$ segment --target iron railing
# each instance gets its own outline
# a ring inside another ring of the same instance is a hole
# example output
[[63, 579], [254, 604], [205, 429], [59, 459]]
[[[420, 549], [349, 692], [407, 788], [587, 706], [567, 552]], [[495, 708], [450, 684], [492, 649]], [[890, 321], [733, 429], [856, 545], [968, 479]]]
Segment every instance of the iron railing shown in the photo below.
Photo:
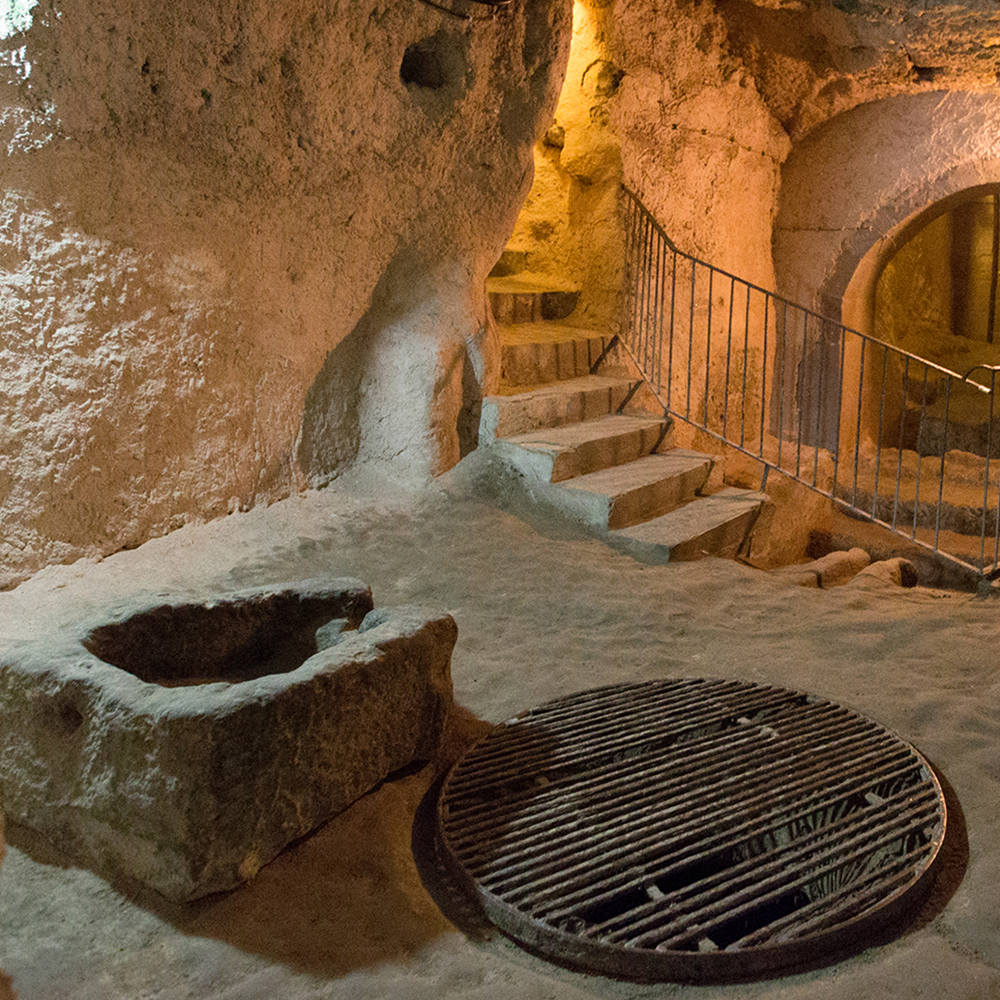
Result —
[[624, 189], [625, 281], [620, 339], [667, 412], [763, 464], [762, 485], [773, 468], [827, 497], [846, 509], [986, 578], [1000, 575], [1000, 480], [991, 476], [991, 461], [1000, 457], [1000, 429], [994, 411], [998, 366], [980, 364], [964, 375], [845, 326], [679, 250], [638, 198]]

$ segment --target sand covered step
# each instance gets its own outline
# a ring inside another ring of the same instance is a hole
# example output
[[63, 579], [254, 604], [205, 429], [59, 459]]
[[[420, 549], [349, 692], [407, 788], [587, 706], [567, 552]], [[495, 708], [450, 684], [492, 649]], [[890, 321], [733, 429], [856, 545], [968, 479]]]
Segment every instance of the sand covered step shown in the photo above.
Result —
[[589, 375], [611, 341], [611, 337], [602, 335], [596, 331], [567, 326], [551, 322], [533, 322], [500, 327], [502, 381], [509, 386], [530, 386]]
[[624, 528], [659, 516], [689, 501], [705, 484], [713, 465], [712, 456], [681, 449], [673, 449], [667, 453], [647, 455], [627, 464], [606, 469], [565, 481], [558, 486], [565, 499], [566, 511], [589, 525], [612, 529]]
[[542, 481], [557, 482], [612, 466], [621, 465], [651, 453], [660, 443], [670, 423], [664, 418], [617, 415], [546, 429], [495, 440], [494, 447], [503, 460], [527, 477]]
[[588, 375], [518, 391], [506, 392], [483, 400], [483, 420], [487, 434], [503, 437], [531, 432], [539, 429], [599, 418], [615, 412], [627, 399], [632, 384], [625, 379]]
[[664, 563], [670, 560], [692, 560], [708, 554], [730, 559], [737, 554], [747, 537], [767, 499], [767, 495], [761, 492], [728, 487], [711, 496], [697, 499], [686, 505], [665, 515], [635, 526], [611, 532], [609, 536], [614, 546], [643, 561]]
[[566, 319], [576, 307], [580, 291], [568, 283], [547, 277], [528, 274], [517, 274], [508, 276], [487, 278], [486, 285], [494, 318], [500, 323], [523, 323], [535, 321]]

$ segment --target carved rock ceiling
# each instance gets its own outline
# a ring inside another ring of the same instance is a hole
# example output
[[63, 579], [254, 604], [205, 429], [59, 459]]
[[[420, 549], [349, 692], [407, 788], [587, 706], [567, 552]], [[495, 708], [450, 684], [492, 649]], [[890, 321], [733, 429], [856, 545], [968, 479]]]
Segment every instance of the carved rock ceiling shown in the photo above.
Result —
[[936, 90], [1000, 91], [1000, 9], [995, 2], [941, 4], [930, 2], [871, 3], [859, 0], [718, 0], [716, 5], [727, 26], [729, 46], [751, 72], [764, 101], [795, 140], [834, 115], [865, 102], [897, 94]]

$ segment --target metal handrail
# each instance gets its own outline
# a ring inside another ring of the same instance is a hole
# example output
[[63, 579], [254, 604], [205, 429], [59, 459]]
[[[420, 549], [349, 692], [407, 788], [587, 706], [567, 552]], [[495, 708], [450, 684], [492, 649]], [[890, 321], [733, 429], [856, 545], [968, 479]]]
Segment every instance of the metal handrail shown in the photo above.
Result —
[[[634, 193], [624, 187], [625, 280], [619, 338], [667, 412], [763, 464], [762, 484], [773, 469], [832, 499], [836, 504], [982, 576], [1000, 575], [1000, 481], [990, 484], [990, 462], [1000, 455], [1000, 424], [994, 433], [994, 399], [1000, 365], [978, 364], [964, 374], [860, 332], [680, 250]], [[976, 371], [988, 372], [987, 385], [970, 377]], [[969, 499], [972, 489], [981, 490], [981, 500]]]

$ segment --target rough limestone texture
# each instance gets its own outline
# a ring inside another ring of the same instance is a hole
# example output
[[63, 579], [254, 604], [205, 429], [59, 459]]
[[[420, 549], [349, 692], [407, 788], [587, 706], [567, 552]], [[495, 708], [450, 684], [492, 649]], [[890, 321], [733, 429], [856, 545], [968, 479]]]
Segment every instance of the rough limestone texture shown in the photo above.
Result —
[[770, 238], [781, 164], [790, 149], [789, 138], [756, 89], [754, 79], [729, 44], [724, 13], [730, 5], [692, 4], [676, 0], [654, 4], [639, 0], [612, 0], [602, 3], [575, 5], [574, 40], [565, 84], [553, 125], [536, 148], [536, 180], [510, 246], [526, 254], [529, 268], [560, 269], [584, 287], [582, 307], [599, 316], [601, 311], [586, 300], [614, 283], [620, 267], [617, 185], [622, 180], [641, 195], [678, 247], [764, 285], [774, 284], [770, 261]]
[[936, 91], [897, 96], [866, 104], [839, 115], [798, 142], [783, 167], [780, 206], [775, 223], [774, 262], [780, 292], [837, 317], [852, 280], [862, 284], [844, 304], [843, 321], [867, 333], [873, 333], [875, 285], [884, 266], [913, 233], [913, 229], [932, 220], [940, 202], [977, 186], [1000, 183], [1000, 98], [994, 93], [943, 93]]
[[835, 551], [808, 563], [790, 565], [770, 571], [783, 581], [800, 586], [827, 589], [848, 583], [859, 573], [870, 565], [872, 557], [863, 549], [855, 547], [845, 551]]
[[574, 324], [606, 332], [617, 323], [622, 274], [622, 237], [618, 208], [622, 172], [620, 140], [611, 126], [611, 111], [624, 74], [609, 58], [599, 27], [598, 14], [579, 2], [574, 7], [572, 44], [565, 80], [552, 124], [535, 146], [534, 181], [507, 248], [511, 262], [527, 276], [560, 281], [581, 292], [573, 317]]
[[[990, 0], [931, 6], [919, 0], [879, 3], [818, 0], [728, 0], [714, 4], [667, 0], [607, 0], [575, 5], [573, 50], [555, 121], [536, 149], [536, 180], [510, 245], [531, 269], [564, 274], [583, 289], [581, 319], [618, 315], [614, 309], [618, 263], [614, 248], [620, 237], [615, 192], [618, 176], [641, 195], [679, 248], [826, 314], [838, 316], [850, 279], [870, 250], [888, 255], [900, 244], [896, 227], [935, 201], [976, 185], [1000, 183], [996, 84], [1000, 70], [1000, 15]], [[771, 326], [766, 348], [757, 328], [750, 334], [748, 395], [758, 398], [764, 361], [783, 368], [789, 381], [782, 415], [790, 428], [799, 422], [797, 374], [804, 360], [817, 362], [812, 345]], [[844, 321], [870, 333], [870, 301], [860, 310], [845, 308]], [[699, 322], [707, 304], [699, 299], [694, 306]], [[721, 328], [712, 343], [725, 343]], [[873, 283], [861, 296], [872, 299]]]
[[895, 557], [890, 559], [877, 561], [861, 570], [850, 583], [855, 584], [876, 583], [889, 586], [909, 588], [916, 586], [919, 578], [918, 571], [912, 562], [902, 557]]
[[357, 462], [386, 464], [396, 478], [422, 481], [453, 464], [475, 445], [479, 400], [500, 360], [487, 317], [484, 278], [505, 244], [532, 178], [531, 149], [555, 108], [570, 41], [570, 0], [529, 0], [462, 19], [414, 0], [265, 3], [261, 1], [68, 0], [55, 4], [5, 0], [0, 7], [0, 517], [0, 586], [15, 584], [46, 564], [131, 547], [178, 526], [280, 498], [308, 484], [321, 486]]
[[[2, 0], [0, 25], [0, 586], [12, 585], [49, 563], [115, 551], [180, 526], [328, 482], [354, 463], [384, 463], [401, 479], [426, 479], [475, 448], [480, 402], [497, 378], [498, 348], [482, 281], [500, 254], [531, 183], [533, 142], [538, 180], [512, 246], [530, 272], [564, 273], [583, 290], [581, 318], [603, 325], [616, 321], [618, 178], [639, 190], [680, 248], [833, 315], [870, 253], [889, 254], [914, 214], [973, 185], [1000, 183], [1000, 13], [992, 0], [929, 4], [924, 0], [719, 0], [603, 0], [576, 4], [576, 42], [563, 99], [558, 98], [571, 40], [569, 0], [525, 0], [492, 10], [455, 0], [458, 18], [418, 0], [266, 4], [262, 0], [156, 3], [151, 0]], [[844, 321], [867, 330], [881, 257], [873, 262]], [[751, 343], [750, 395], [757, 389], [763, 344]], [[801, 363], [794, 338], [781, 346], [788, 372]]]
[[[925, 154], [906, 156], [907, 134], [898, 149], [884, 154], [864, 131], [817, 135], [823, 125], [864, 106], [885, 120], [887, 133], [897, 115], [906, 131], [907, 107], [895, 98], [924, 98], [931, 108], [947, 94], [992, 98], [1000, 71], [1000, 14], [991, 0], [929, 5], [922, 0], [830, 2], [826, 0], [727, 0], [716, 4], [606, 0], [575, 5], [573, 51], [554, 123], [536, 149], [536, 182], [510, 245], [544, 268], [558, 259], [573, 232], [579, 242], [592, 232], [598, 254], [606, 257], [596, 219], [614, 220], [603, 187], [620, 175], [643, 195], [678, 246], [766, 287], [773, 286], [770, 243], [775, 214], [785, 201], [783, 164], [801, 143], [816, 141], [845, 161], [838, 176], [817, 175], [813, 197], [863, 211], [865, 192], [852, 189], [859, 177], [892, 185], [894, 175], [939, 171]], [[948, 99], [923, 133], [921, 143], [945, 153], [956, 140], [960, 147], [990, 133], [967, 119], [961, 100]], [[817, 221], [817, 241], [830, 224]], [[875, 240], [887, 230], [870, 226]]]
[[1000, 66], [1000, 14], [991, 0], [966, 0], [942, 5], [922, 0], [848, 0], [832, 3], [825, 0], [727, 0], [717, 6], [726, 24], [728, 45], [753, 75], [757, 91], [794, 142], [826, 121], [859, 105], [906, 93], [940, 91], [979, 91], [995, 89]]
[[[455, 620], [409, 607], [371, 610], [371, 591], [353, 580], [244, 592], [197, 605], [149, 600], [109, 609], [98, 621], [24, 641], [6, 641], [0, 652], [0, 804], [9, 819], [39, 831], [68, 854], [108, 878], [135, 879], [174, 901], [184, 901], [229, 888], [249, 879], [281, 849], [345, 807], [393, 771], [436, 752], [451, 699], [450, 656], [457, 637]], [[339, 620], [317, 640], [316, 629]]]

